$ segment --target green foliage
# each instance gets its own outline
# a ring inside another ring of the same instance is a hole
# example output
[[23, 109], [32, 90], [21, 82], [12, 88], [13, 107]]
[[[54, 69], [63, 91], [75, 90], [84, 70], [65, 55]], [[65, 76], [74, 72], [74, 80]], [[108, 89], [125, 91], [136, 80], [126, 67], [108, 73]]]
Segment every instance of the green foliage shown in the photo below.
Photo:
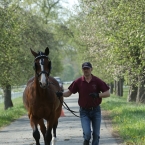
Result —
[[143, 75], [145, 66], [144, 63], [144, 56], [145, 48], [144, 50], [145, 43], [144, 39], [145, 33], [144, 29], [145, 27], [145, 23], [144, 11], [145, 1], [136, 0], [138, 1], [134, 1], [136, 2], [123, 0], [119, 1], [110, 0], [106, 1], [102, 1], [82, 0], [81, 10], [75, 18], [70, 19], [72, 25], [72, 29], [74, 26], [77, 30], [74, 36], [80, 43], [85, 45], [82, 47], [80, 47], [76, 50], [80, 53], [79, 55], [81, 59], [89, 60], [93, 63], [94, 69], [96, 73], [99, 77], [104, 78], [108, 82], [119, 77], [123, 77], [127, 79], [128, 83], [138, 83], [131, 80], [138, 75]]
[[63, 81], [69, 81], [74, 80], [74, 70], [72, 66], [73, 65], [68, 64], [66, 66], [65, 64], [64, 71], [62, 77]]
[[[1, 29], [0, 36], [0, 52], [1, 50], [0, 59], [0, 63], [1, 69], [0, 76], [1, 74], [0, 81], [2, 86], [9, 83], [10, 84], [14, 84], [19, 81], [16, 79], [18, 74], [21, 75], [20, 71], [21, 67], [19, 60], [19, 59], [23, 58], [20, 56], [23, 55], [23, 50], [19, 47], [20, 38], [20, 34], [23, 27], [23, 25], [20, 25], [20, 18], [17, 16], [19, 16], [14, 9], [13, 4], [11, 7], [3, 9], [1, 7], [0, 12], [1, 18], [0, 16], [1, 21], [0, 25]], [[16, 71], [19, 71], [19, 73], [16, 73]]]
[[53, 73], [54, 74], [62, 70], [61, 57], [55, 57], [58, 52], [59, 48], [60, 48], [59, 41], [56, 41], [54, 37], [54, 29], [52, 29], [52, 25], [55, 28], [52, 22], [50, 25], [49, 25], [43, 22], [44, 18], [39, 16], [35, 15], [33, 11], [27, 9], [23, 9], [24, 5], [20, 2], [21, 3], [10, 3], [5, 6], [0, 8], [0, 25], [1, 29], [0, 36], [0, 63], [1, 69], [0, 76], [1, 74], [0, 80], [0, 84], [1, 86], [5, 86], [7, 84], [14, 85], [18, 85], [25, 84], [29, 78], [33, 76], [34, 72], [32, 68], [33, 66], [33, 61], [34, 59], [30, 51], [30, 47], [31, 48], [35, 51], [44, 51], [47, 46], [50, 48], [50, 55], [51, 59], [53, 62], [53, 66], [57, 66], [58, 65], [60, 67], [55, 67], [54, 71], [52, 71]]

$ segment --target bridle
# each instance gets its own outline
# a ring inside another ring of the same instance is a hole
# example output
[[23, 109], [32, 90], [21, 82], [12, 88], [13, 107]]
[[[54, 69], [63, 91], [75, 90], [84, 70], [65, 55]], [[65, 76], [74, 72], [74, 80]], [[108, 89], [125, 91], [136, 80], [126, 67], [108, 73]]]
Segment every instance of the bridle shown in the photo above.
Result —
[[[48, 57], [48, 56], [41, 54], [41, 53], [40, 51], [40, 55], [36, 57], [35, 56], [34, 65], [33, 67], [38, 78], [39, 78], [41, 74], [45, 74], [49, 77], [51, 69], [51, 62], [49, 58]], [[35, 61], [38, 59], [41, 59], [41, 64], [44, 65], [44, 62], [42, 58], [47, 58], [49, 61], [49, 66], [48, 64], [49, 72], [45, 71], [40, 71], [42, 72], [37, 73], [37, 66]]]

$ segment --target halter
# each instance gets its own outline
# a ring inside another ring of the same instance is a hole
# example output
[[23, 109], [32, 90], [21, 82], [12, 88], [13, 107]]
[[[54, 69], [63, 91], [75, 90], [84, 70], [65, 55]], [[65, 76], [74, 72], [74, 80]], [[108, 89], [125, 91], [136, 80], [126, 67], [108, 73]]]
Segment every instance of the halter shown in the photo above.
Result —
[[40, 51], [40, 55], [35, 58], [35, 60], [39, 58], [47, 58], [49, 57], [45, 55], [41, 55], [41, 53]]
[[[42, 74], [47, 74], [48, 78], [50, 74], [51, 64], [50, 65], [49, 72], [45, 71], [41, 71], [40, 73], [37, 73], [36, 68], [36, 63], [34, 66], [36, 74], [37, 74], [37, 78], [38, 77]], [[50, 58], [49, 60], [48, 56], [41, 54], [43, 52], [40, 52], [39, 56], [35, 57], [34, 64], [35, 62], [35, 60], [39, 59], [40, 57], [40, 59], [44, 58], [48, 58], [49, 62], [50, 63], [51, 63]], [[44, 62], [42, 62], [42, 65], [44, 65]]]

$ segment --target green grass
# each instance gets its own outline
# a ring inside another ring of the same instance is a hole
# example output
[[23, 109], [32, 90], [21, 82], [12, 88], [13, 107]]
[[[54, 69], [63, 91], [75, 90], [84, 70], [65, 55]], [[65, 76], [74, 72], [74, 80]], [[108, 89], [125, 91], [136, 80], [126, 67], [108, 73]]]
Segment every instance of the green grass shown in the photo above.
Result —
[[130, 103], [125, 100], [127, 100], [126, 97], [117, 97], [112, 95], [111, 97], [105, 99], [104, 98], [101, 106], [103, 110], [106, 110], [110, 112], [110, 116], [112, 120], [114, 130], [118, 132], [127, 145], [130, 145], [132, 142], [133, 144], [134, 145], [141, 145], [145, 144], [145, 106], [142, 104]]
[[12, 100], [13, 102], [14, 107], [10, 108], [6, 110], [4, 110], [4, 104], [2, 103], [0, 103], [0, 128], [9, 124], [13, 121], [19, 118], [23, 115], [26, 114], [26, 111], [23, 105], [22, 98], [20, 97], [21, 98], [17, 98]]

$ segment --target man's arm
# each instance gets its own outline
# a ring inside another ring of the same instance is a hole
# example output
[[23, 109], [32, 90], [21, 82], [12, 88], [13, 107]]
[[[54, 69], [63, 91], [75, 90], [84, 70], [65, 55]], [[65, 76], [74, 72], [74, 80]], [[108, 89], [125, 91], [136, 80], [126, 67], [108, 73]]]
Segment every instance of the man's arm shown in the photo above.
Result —
[[64, 97], [68, 97], [73, 93], [68, 89], [64, 91], [63, 94]]
[[110, 96], [110, 90], [106, 91], [102, 93], [99, 93], [99, 97], [101, 98], [105, 98]]
[[68, 97], [73, 93], [69, 90], [70, 89], [66, 90], [63, 92], [59, 91], [61, 92], [57, 91], [59, 92], [56, 92], [57, 97], [59, 98], [63, 96], [64, 97]]

